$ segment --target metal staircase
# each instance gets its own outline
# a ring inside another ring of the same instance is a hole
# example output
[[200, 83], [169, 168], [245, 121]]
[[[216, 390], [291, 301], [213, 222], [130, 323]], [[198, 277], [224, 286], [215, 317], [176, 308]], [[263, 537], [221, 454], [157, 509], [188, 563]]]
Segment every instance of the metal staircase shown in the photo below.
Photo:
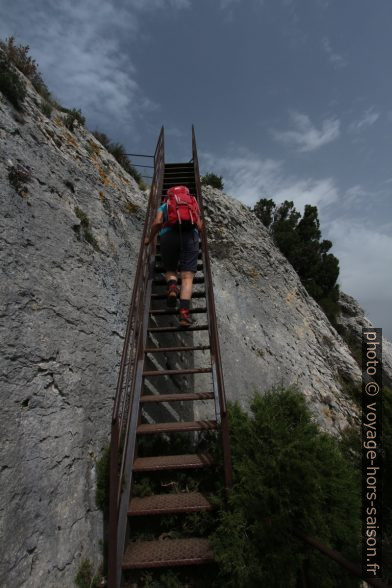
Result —
[[[144, 247], [144, 239], [149, 233], [158, 208], [167, 189], [176, 185], [186, 185], [198, 200], [203, 220], [203, 207], [195, 135], [192, 126], [192, 159], [190, 163], [164, 163], [164, 132], [161, 128], [154, 157], [154, 172], [139, 255], [112, 418], [110, 476], [109, 535], [108, 564], [108, 587], [115, 588], [123, 585], [128, 570], [207, 564], [213, 561], [213, 552], [206, 537], [169, 538], [165, 540], [135, 540], [133, 528], [139, 520], [147, 521], [160, 516], [210, 511], [213, 508], [207, 496], [198, 491], [175, 493], [159, 492], [149, 496], [134, 496], [132, 485], [139, 475], [158, 477], [183, 471], [189, 474], [204, 472], [207, 479], [214, 460], [208, 449], [198, 450], [196, 435], [216, 430], [222, 442], [225, 486], [231, 485], [231, 464], [226, 405], [208, 247], [205, 230], [202, 235], [191, 313], [196, 322], [186, 330], [177, 325], [177, 310], [165, 307], [165, 283], [159, 250], [159, 241]], [[169, 439], [178, 433], [189, 436], [189, 443], [196, 448], [188, 453], [165, 452], [164, 448], [156, 454], [146, 455], [142, 447], [146, 439]], [[206, 365], [197, 365], [203, 359]], [[200, 405], [203, 413], [200, 419]]]

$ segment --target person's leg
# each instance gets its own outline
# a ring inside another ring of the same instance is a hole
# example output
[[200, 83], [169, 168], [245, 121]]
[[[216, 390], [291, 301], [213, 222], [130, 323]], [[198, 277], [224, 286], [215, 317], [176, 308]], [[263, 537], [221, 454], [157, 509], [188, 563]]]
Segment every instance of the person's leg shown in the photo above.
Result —
[[190, 316], [190, 303], [192, 295], [193, 283], [194, 276], [197, 270], [197, 261], [199, 249], [199, 241], [198, 234], [192, 231], [183, 235], [183, 247], [180, 259], [181, 281], [179, 320], [182, 327], [189, 327], [192, 323]]
[[168, 269], [171, 268], [177, 268], [179, 257], [178, 245], [176, 235], [171, 232], [166, 232], [160, 239], [161, 257], [163, 265], [165, 269], [164, 277], [167, 284], [167, 305], [170, 307], [175, 307], [178, 294], [177, 280], [178, 280], [176, 269]]
[[180, 300], [186, 300], [190, 301], [192, 294], [194, 272], [190, 271], [181, 271], [181, 281]]

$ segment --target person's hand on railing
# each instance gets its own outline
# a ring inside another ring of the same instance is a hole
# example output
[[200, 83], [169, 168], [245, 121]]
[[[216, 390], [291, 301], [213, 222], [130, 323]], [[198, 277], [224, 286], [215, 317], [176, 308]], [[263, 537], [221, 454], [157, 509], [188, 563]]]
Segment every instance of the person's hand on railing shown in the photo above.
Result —
[[149, 238], [145, 238], [144, 243], [145, 246], [148, 246], [150, 244], [150, 240]]

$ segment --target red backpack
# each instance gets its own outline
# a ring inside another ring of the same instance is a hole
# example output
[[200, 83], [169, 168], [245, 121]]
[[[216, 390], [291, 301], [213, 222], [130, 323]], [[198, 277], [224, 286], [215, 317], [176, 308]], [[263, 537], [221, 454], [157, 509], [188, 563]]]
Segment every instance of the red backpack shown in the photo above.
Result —
[[164, 226], [171, 227], [179, 225], [183, 228], [190, 228], [198, 225], [200, 221], [200, 213], [198, 204], [196, 198], [189, 193], [189, 189], [184, 186], [175, 186], [167, 190], [167, 197], [165, 201], [167, 204], [167, 220]]

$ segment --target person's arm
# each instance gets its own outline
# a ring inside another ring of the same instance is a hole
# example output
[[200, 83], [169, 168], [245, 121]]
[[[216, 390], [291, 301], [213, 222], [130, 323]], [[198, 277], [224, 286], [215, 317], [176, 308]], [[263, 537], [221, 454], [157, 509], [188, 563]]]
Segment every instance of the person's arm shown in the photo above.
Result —
[[152, 225], [149, 237], [146, 238], [144, 242], [145, 245], [149, 245], [153, 240], [162, 227], [163, 223], [163, 212], [159, 209], [158, 212], [154, 221]]

